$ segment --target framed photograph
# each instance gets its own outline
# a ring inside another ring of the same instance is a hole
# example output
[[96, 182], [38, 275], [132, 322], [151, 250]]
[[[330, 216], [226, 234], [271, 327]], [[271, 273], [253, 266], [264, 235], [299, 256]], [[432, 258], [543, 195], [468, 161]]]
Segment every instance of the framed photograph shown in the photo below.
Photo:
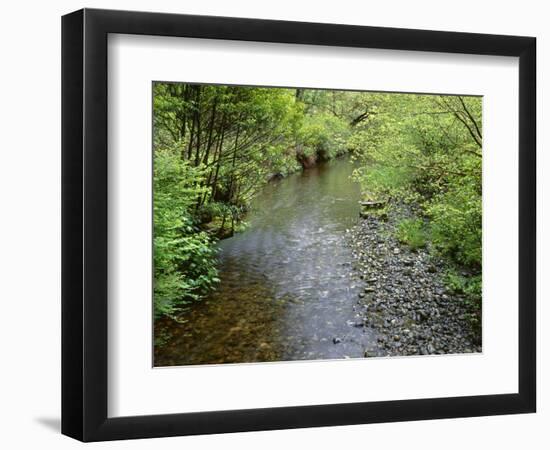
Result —
[[62, 17], [62, 433], [83, 441], [94, 441], [536, 412], [535, 301], [536, 39], [524, 37], [230, 18], [84, 9]]

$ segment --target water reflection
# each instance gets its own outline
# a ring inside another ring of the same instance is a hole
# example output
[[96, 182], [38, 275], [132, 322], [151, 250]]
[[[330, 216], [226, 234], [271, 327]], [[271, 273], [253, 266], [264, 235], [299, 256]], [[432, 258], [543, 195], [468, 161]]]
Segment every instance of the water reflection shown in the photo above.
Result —
[[220, 242], [220, 287], [200, 304], [194, 305], [183, 324], [165, 320], [158, 324], [156, 334], [167, 338], [167, 344], [155, 351], [155, 366], [362, 357], [373, 336], [357, 322], [355, 311], [358, 289], [351, 279], [351, 252], [344, 244], [344, 232], [356, 222], [359, 211], [359, 187], [349, 179], [353, 167], [348, 160], [338, 160], [270, 184], [255, 200], [248, 220], [251, 226], [245, 232]]

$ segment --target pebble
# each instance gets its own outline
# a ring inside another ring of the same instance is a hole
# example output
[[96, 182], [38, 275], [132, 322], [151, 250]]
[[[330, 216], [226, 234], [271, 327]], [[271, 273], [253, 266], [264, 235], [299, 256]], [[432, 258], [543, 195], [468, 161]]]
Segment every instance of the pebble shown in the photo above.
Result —
[[[464, 299], [447, 291], [443, 282], [446, 268], [443, 262], [429, 254], [428, 249], [424, 248], [413, 251], [398, 242], [393, 236], [398, 218], [390, 214], [387, 221], [382, 221], [371, 215], [366, 216], [347, 233], [346, 240], [351, 247], [354, 257], [352, 264], [354, 281], [357, 287], [365, 286], [358, 296], [360, 322], [356, 326], [368, 326], [376, 332], [378, 351], [365, 350], [365, 356], [447, 354], [481, 352], [481, 339], [472, 328], [468, 319], [469, 315]], [[334, 343], [341, 343], [341, 338], [333, 338]], [[364, 293], [376, 294], [374, 298]]]

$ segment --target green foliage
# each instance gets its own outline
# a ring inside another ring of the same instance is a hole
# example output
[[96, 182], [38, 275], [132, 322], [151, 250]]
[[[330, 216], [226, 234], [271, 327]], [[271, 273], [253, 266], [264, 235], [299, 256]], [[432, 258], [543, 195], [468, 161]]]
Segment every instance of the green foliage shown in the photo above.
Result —
[[477, 299], [481, 297], [481, 276], [466, 277], [457, 273], [457, 272], [453, 270], [449, 270], [446, 275], [446, 283], [449, 290], [455, 293], [464, 294], [468, 297], [469, 300], [473, 300]]
[[403, 243], [407, 244], [414, 250], [426, 246], [426, 234], [423, 221], [420, 219], [405, 219], [399, 223], [396, 232], [397, 238]]
[[[365, 195], [371, 199], [390, 198], [396, 203], [412, 203], [421, 207], [431, 224], [429, 237], [440, 252], [458, 263], [481, 270], [481, 98], [398, 94], [363, 94], [363, 102], [371, 112], [359, 125], [349, 142], [355, 158], [361, 162], [354, 174], [355, 179], [360, 182]], [[424, 240], [417, 229], [406, 223], [400, 233], [404, 240], [416, 240], [418, 245]]]
[[[243, 87], [158, 82], [153, 84], [154, 199], [155, 314], [174, 316], [185, 305], [203, 298], [217, 283], [215, 241], [247, 228], [243, 220], [251, 200], [274, 175], [284, 176], [299, 169], [350, 152], [356, 164], [353, 178], [360, 183], [365, 199], [387, 201], [391, 204], [410, 203], [420, 208], [422, 220], [411, 219], [399, 223], [397, 237], [415, 249], [432, 242], [431, 246], [456, 264], [467, 266], [475, 274], [481, 272], [481, 99], [472, 97], [351, 92], [323, 90]], [[387, 216], [386, 207], [376, 213], [383, 217]]]
[[464, 265], [479, 269], [481, 268], [482, 228], [482, 204], [480, 194], [475, 191], [475, 186], [465, 183], [457, 183], [448, 191], [436, 197], [428, 204], [427, 211], [428, 215], [431, 219], [432, 239], [436, 248], [446, 255], [450, 255], [457, 262]]
[[464, 295], [465, 297], [465, 302], [469, 309], [468, 317], [474, 329], [481, 333], [481, 310], [482, 288], [482, 279], [481, 275], [470, 276], [468, 277], [458, 274], [455, 270], [449, 270], [446, 275], [446, 280], [445, 280], [447, 287], [451, 292]]
[[191, 301], [196, 300], [218, 281], [215, 265], [215, 251], [212, 240], [208, 234], [197, 229], [192, 215], [192, 207], [197, 196], [205, 194], [206, 188], [197, 188], [197, 182], [202, 174], [202, 169], [192, 167], [180, 158], [168, 151], [158, 150], [155, 154], [154, 178], [154, 307], [156, 316], [166, 315], [173, 316], [183, 306]]
[[230, 86], [217, 86], [174, 83], [153, 83], [154, 133], [154, 214], [155, 316], [175, 316], [182, 307], [205, 296], [217, 283], [215, 240], [245, 229], [246, 225], [242, 220], [251, 199], [266, 182], [271, 174], [287, 174], [299, 168], [295, 151], [295, 141], [304, 120], [304, 105], [296, 99], [295, 90]]
[[469, 317], [474, 329], [481, 326], [482, 207], [481, 190], [482, 136], [481, 99], [472, 97], [390, 94], [362, 94], [356, 101], [365, 111], [362, 115], [348, 144], [358, 165], [353, 177], [360, 183], [366, 198], [372, 200], [390, 199], [394, 206], [409, 203], [420, 208], [421, 219], [405, 220], [399, 224], [396, 234], [398, 239], [414, 248], [423, 246], [429, 241], [433, 244], [429, 247], [447, 259], [451, 267], [466, 267], [468, 276], [460, 275], [454, 269], [446, 276], [446, 283], [452, 291], [463, 294], [470, 309]]
[[306, 116], [301, 127], [297, 132], [296, 138], [303, 150], [303, 153], [307, 156], [315, 155], [321, 160], [330, 160], [347, 152], [347, 143], [350, 133], [349, 125], [343, 120], [326, 111], [312, 115]]

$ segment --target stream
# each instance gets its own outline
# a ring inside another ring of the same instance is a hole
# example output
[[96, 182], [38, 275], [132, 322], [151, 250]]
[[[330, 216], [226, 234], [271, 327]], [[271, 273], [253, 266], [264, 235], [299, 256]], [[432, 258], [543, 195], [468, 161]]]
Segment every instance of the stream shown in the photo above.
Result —
[[345, 243], [346, 230], [356, 225], [359, 212], [359, 186], [349, 179], [353, 168], [349, 159], [339, 159], [271, 183], [254, 199], [251, 210], [246, 219], [250, 226], [245, 231], [219, 243], [219, 276], [221, 281], [217, 289], [201, 302], [192, 306], [181, 323], [170, 320], [159, 321], [154, 333], [162, 338], [165, 344], [155, 349], [155, 366], [353, 358], [363, 357], [365, 350], [375, 339], [373, 332], [359, 321], [357, 300], [361, 287], [352, 280], [351, 249]]

